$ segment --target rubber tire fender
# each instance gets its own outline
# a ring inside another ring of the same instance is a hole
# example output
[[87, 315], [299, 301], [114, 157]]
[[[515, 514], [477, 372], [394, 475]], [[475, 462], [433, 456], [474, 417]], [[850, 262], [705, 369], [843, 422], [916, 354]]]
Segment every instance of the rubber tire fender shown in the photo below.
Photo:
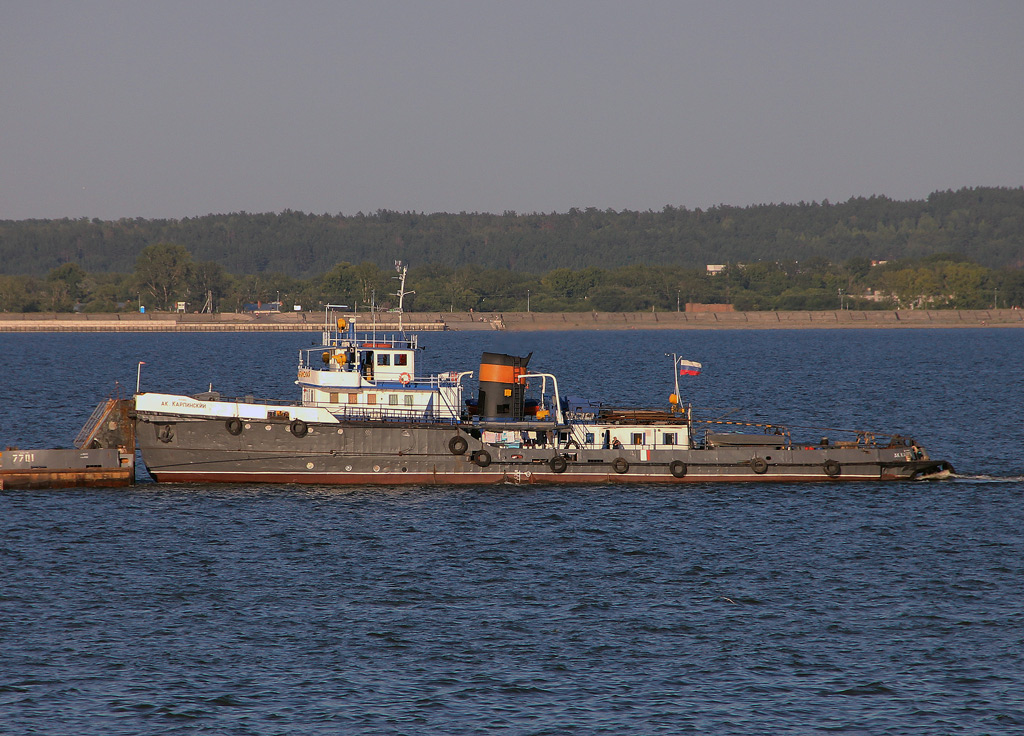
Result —
[[465, 453], [468, 448], [468, 443], [466, 439], [460, 435], [456, 435], [451, 438], [448, 443], [449, 451], [454, 455], [461, 455]]
[[764, 458], [758, 457], [754, 457], [749, 461], [749, 465], [755, 474], [763, 474], [767, 472], [768, 468], [768, 463]]
[[304, 437], [308, 432], [308, 426], [302, 419], [294, 419], [290, 424], [290, 430], [293, 435], [298, 438]]
[[225, 421], [225, 427], [228, 433], [234, 436], [237, 436], [241, 434], [243, 430], [243, 426], [241, 420], [237, 418], [232, 418]]
[[629, 462], [625, 458], [621, 456], [612, 461], [612, 468], [616, 473], [621, 474], [627, 473], [630, 467]]
[[482, 468], [488, 467], [492, 461], [491, 455], [485, 450], [478, 450], [473, 454], [472, 459], [475, 464]]
[[841, 466], [839, 462], [831, 458], [825, 460], [822, 467], [826, 475], [832, 478], [838, 477], [841, 473]]
[[558, 455], [557, 454], [548, 461], [549, 468], [555, 473], [563, 473], [567, 468], [568, 464], [564, 456]]
[[683, 478], [686, 474], [688, 470], [686, 463], [679, 460], [674, 460], [669, 465], [669, 471], [674, 478]]

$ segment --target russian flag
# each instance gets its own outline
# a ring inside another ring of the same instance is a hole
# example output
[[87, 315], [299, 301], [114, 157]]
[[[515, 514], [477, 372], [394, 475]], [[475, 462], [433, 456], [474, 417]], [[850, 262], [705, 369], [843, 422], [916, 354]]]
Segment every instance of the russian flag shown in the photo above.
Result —
[[688, 375], [695, 376], [701, 374], [702, 364], [698, 362], [685, 360], [679, 360], [679, 371], [680, 375]]

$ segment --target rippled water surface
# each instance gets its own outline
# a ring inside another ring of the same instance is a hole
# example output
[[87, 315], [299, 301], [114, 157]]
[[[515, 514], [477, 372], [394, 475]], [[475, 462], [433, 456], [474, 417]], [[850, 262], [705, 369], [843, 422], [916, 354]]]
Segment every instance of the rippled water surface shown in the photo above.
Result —
[[[608, 734], [691, 733], [1011, 734], [1024, 732], [1024, 429], [1021, 418], [1024, 330], [875, 331], [444, 334], [424, 336], [429, 369], [473, 368], [482, 349], [536, 354], [531, 365], [559, 373], [563, 391], [625, 403], [661, 404], [671, 389], [670, 351], [704, 362], [706, 373], [683, 384], [686, 397], [700, 407], [816, 427], [849, 426], [904, 432], [956, 466], [960, 477], [938, 482], [867, 484], [526, 487], [522, 486], [365, 488], [138, 485], [131, 489], [0, 493], [0, 733], [433, 734]], [[140, 359], [143, 389], [196, 392], [210, 385], [227, 393], [292, 398], [296, 350], [310, 343], [309, 335], [127, 335], [0, 335], [0, 445], [67, 446], [94, 406], [119, 381], [133, 391]]]

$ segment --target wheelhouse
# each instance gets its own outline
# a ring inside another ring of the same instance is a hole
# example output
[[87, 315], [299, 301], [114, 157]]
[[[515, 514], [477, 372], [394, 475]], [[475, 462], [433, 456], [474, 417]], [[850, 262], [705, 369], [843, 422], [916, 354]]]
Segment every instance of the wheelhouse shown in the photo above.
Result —
[[322, 407], [345, 419], [380, 419], [400, 421], [437, 421], [454, 422], [459, 420], [462, 390], [458, 374], [450, 373], [428, 376], [417, 376], [417, 336], [403, 332], [378, 331], [372, 323], [367, 329], [357, 330], [357, 317], [343, 313], [338, 305], [327, 305], [321, 347], [300, 351], [296, 384], [301, 388], [303, 405]]

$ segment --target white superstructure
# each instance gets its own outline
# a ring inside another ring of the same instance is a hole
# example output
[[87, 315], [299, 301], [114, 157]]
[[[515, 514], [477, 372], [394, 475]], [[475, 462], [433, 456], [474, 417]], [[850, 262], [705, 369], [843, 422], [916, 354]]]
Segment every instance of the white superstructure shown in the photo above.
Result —
[[416, 370], [417, 336], [399, 332], [377, 331], [373, 325], [358, 331], [355, 317], [346, 315], [339, 307], [328, 305], [321, 347], [300, 352], [296, 384], [301, 387], [301, 401], [304, 406], [324, 408], [339, 418], [408, 421], [412, 420], [456, 422], [460, 417], [462, 402], [461, 374], [449, 373], [419, 377]]

